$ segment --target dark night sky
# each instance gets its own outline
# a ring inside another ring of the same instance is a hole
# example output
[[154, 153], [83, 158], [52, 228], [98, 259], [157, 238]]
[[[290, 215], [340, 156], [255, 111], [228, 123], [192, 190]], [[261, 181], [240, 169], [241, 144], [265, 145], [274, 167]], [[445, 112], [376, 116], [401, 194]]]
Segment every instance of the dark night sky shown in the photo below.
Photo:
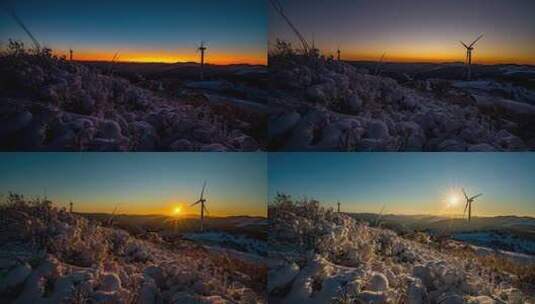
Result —
[[[116, 51], [122, 53], [120, 60], [151, 61], [198, 61], [198, 55], [194, 50], [201, 40], [207, 41], [208, 48], [207, 61], [213, 63], [235, 63], [239, 62], [258, 63], [266, 63], [267, 15], [267, 3], [263, 1], [236, 0], [172, 1], [159, 0], [149, 1], [132, 0], [84, 1], [63, 0], [47, 1], [29, 1], [11, 1], [11, 5], [41, 43], [53, 48], [57, 53], [66, 53], [70, 47], [74, 49], [79, 59], [111, 59]], [[0, 41], [5, 44], [8, 38], [21, 39], [29, 44], [27, 37], [5, 11], [0, 11]]]
[[[334, 1], [314, 0], [280, 0], [286, 13], [309, 40], [314, 38], [316, 46], [328, 54], [334, 53], [338, 45], [342, 50], [344, 59], [369, 59], [376, 60], [386, 51], [387, 60], [400, 61], [463, 61], [465, 52], [458, 40], [471, 41], [482, 33], [486, 35], [475, 48], [473, 61], [483, 63], [510, 62], [535, 64], [535, 19], [533, 15], [535, 8], [535, 0], [447, 0], [338, 0]], [[270, 26], [269, 37], [271, 43], [276, 38], [294, 40], [294, 36], [286, 24], [271, 8], [268, 17]]]

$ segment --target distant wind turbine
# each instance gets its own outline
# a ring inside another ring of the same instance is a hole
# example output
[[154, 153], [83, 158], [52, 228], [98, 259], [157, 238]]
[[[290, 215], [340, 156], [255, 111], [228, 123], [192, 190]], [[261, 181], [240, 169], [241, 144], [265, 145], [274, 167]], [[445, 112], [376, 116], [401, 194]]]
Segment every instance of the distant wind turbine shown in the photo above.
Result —
[[201, 66], [200, 75], [201, 80], [204, 80], [204, 64], [205, 52], [207, 49], [207, 48], [204, 41], [201, 41], [201, 42], [198, 48], [197, 47], [197, 52], [200, 52], [201, 56], [201, 60], [200, 62]]
[[482, 35], [481, 35], [469, 45], [466, 44], [462, 41], [459, 42], [465, 47], [467, 51], [465, 64], [467, 68], [467, 79], [470, 80], [471, 80], [472, 72], [471, 74], [472, 56], [472, 52], [476, 43], [484, 36]]
[[204, 197], [204, 193], [206, 185], [206, 180], [204, 183], [201, 191], [199, 200], [192, 204], [190, 205], [193, 206], [194, 206], [198, 204], [201, 204], [200, 224], [200, 231], [203, 232], [204, 230], [204, 212], [208, 213], [208, 211], [205, 205], [206, 201], [206, 200]]
[[339, 46], [338, 45], [337, 52], [337, 61], [340, 61], [341, 59], [341, 51]]
[[463, 215], [463, 218], [466, 213], [467, 208], [468, 210], [468, 222], [472, 221], [471, 220], [471, 214], [472, 204], [476, 198], [482, 195], [482, 193], [481, 193], [469, 198], [464, 189], [463, 187], [462, 191], [466, 200], [466, 203]]
[[340, 206], [341, 204], [338, 200], [337, 205], [337, 212], [340, 213]]

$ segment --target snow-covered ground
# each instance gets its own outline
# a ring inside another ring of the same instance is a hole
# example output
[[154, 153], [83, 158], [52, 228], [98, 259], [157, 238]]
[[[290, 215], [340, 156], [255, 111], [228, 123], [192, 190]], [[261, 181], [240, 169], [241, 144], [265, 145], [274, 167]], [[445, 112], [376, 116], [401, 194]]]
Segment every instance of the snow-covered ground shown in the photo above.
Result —
[[459, 242], [433, 243], [423, 234], [411, 239], [402, 238], [391, 230], [372, 228], [349, 217], [321, 207], [317, 201], [307, 201], [293, 202], [289, 197], [278, 197], [270, 207], [270, 218], [272, 222], [270, 237], [270, 259], [268, 281], [268, 295], [270, 303], [448, 303], [534, 303], [533, 295], [517, 288], [518, 277], [486, 266]]
[[485, 247], [470, 245], [470, 247], [474, 250], [476, 255], [481, 256], [493, 256], [493, 255], [502, 257], [507, 259], [515, 263], [524, 264], [535, 264], [535, 256], [533, 255], [525, 254], [521, 253], [489, 248]]
[[[263, 148], [262, 139], [252, 137], [255, 133], [251, 117], [261, 121], [265, 115], [252, 112], [259, 109], [265, 111], [265, 107], [258, 103], [239, 100], [230, 96], [220, 95], [179, 95], [169, 96], [161, 93], [162, 84], [153, 90], [143, 88], [123, 78], [115, 76], [110, 70], [112, 65], [100, 70], [78, 63], [62, 60], [48, 56], [24, 53], [16, 55], [0, 53], [0, 146], [4, 150], [30, 151], [39, 150], [54, 151], [75, 150], [110, 151], [255, 151]], [[218, 87], [210, 82], [198, 82], [198, 86]]]
[[[535, 120], [535, 106], [529, 103], [535, 100], [534, 92], [519, 87], [508, 86], [488, 81], [454, 82], [438, 79], [415, 81], [410, 85], [402, 85], [393, 79], [379, 76], [344, 62], [318, 57], [290, 55], [270, 58], [270, 66], [274, 86], [277, 90], [271, 105], [273, 111], [269, 123], [270, 144], [277, 150], [289, 151], [511, 151], [535, 149], [535, 129], [529, 122]], [[494, 91], [500, 91], [503, 96], [494, 96]]]
[[190, 242], [169, 243], [161, 240], [157, 235], [150, 235], [142, 239], [134, 237], [124, 230], [102, 226], [77, 215], [51, 207], [49, 202], [24, 202], [19, 196], [6, 206], [1, 207], [0, 248], [0, 303], [137, 303], [144, 304], [159, 303], [265, 303], [266, 266], [258, 261], [253, 263], [248, 259], [241, 259], [239, 255], [229, 254], [225, 251], [215, 250]]
[[465, 233], [458, 233], [454, 234], [453, 238], [479, 246], [489, 247], [495, 249], [501, 249], [507, 251], [511, 251], [535, 255], [535, 240], [522, 239], [507, 233], [485, 232], [467, 232]]
[[230, 248], [249, 253], [254, 254], [261, 256], [267, 256], [267, 242], [260, 240], [249, 238], [243, 235], [236, 235], [223, 232], [205, 232], [203, 233], [187, 233], [182, 236], [186, 239], [193, 240], [202, 242], [206, 242], [210, 244], [217, 245], [224, 247]]

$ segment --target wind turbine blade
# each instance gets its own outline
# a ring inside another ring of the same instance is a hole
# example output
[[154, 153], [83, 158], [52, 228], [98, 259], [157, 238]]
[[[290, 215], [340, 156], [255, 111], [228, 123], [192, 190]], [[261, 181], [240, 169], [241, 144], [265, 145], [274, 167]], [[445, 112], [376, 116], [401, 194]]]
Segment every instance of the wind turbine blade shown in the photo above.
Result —
[[202, 201], [204, 193], [206, 185], [206, 181], [204, 181], [204, 182], [201, 193], [200, 198]]
[[466, 200], [470, 200], [469, 199], [463, 187], [462, 190], [462, 191]]
[[483, 195], [481, 192], [480, 194], [478, 194], [470, 198], [470, 200], [472, 200]]
[[467, 202], [465, 206], [465, 207], [463, 214], [463, 218], [466, 214], [466, 213], [468, 206], [469, 203]]
[[464, 42], [460, 41], [459, 41], [464, 47], [468, 49], [469, 48]]
[[470, 46], [471, 47], [473, 47], [483, 36], [484, 35], [480, 35]]
[[202, 202], [200, 201], [202, 200], [199, 200], [194, 203], [190, 205], [190, 207], [194, 206]]

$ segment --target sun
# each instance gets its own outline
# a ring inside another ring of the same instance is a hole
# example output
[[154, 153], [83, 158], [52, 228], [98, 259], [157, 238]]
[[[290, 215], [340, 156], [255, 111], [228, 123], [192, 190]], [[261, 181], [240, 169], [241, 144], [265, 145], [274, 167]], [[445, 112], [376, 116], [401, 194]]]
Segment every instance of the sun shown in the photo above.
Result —
[[180, 214], [182, 211], [182, 207], [180, 206], [176, 206], [173, 210], [173, 215], [176, 216], [180, 215]]
[[458, 195], [454, 194], [451, 194], [448, 199], [448, 207], [456, 207], [459, 203], [460, 200], [459, 199]]

